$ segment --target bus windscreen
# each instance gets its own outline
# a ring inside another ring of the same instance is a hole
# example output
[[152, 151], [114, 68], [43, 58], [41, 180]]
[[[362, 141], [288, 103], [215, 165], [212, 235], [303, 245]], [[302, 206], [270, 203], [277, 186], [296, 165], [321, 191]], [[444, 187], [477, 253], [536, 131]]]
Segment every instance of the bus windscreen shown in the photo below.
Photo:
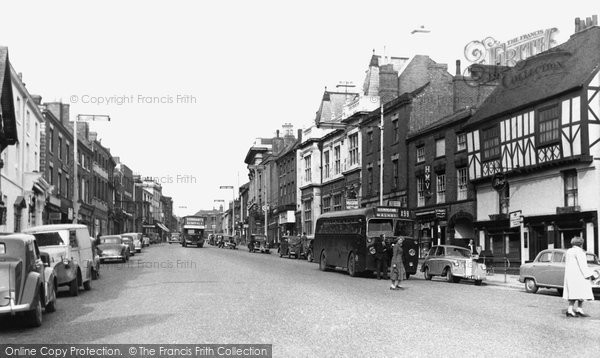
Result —
[[368, 221], [367, 230], [367, 237], [372, 237], [379, 236], [384, 233], [386, 236], [393, 236], [393, 219], [372, 219]]
[[394, 232], [394, 236], [414, 237], [414, 229], [413, 222], [408, 220], [399, 220], [396, 222], [396, 226]]

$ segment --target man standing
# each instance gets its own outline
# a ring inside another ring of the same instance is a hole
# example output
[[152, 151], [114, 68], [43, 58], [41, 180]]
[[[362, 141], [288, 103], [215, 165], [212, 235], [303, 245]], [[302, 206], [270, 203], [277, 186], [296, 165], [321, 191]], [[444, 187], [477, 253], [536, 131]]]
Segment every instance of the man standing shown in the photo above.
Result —
[[374, 255], [376, 267], [377, 275], [377, 279], [381, 279], [381, 275], [383, 272], [383, 278], [387, 280], [387, 255], [385, 243], [385, 238], [384, 234], [381, 234], [380, 237], [376, 238], [375, 242], [373, 246], [374, 250]]

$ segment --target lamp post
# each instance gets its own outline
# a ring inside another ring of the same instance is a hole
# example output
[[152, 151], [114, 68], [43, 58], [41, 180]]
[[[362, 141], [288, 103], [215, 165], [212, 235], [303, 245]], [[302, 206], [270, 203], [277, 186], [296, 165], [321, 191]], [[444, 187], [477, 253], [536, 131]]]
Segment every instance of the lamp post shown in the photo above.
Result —
[[231, 189], [232, 191], [233, 196], [232, 197], [232, 208], [231, 227], [231, 235], [234, 236], [235, 229], [235, 190], [234, 186], [220, 186], [220, 189]]
[[74, 168], [74, 179], [73, 202], [73, 222], [75, 225], [78, 221], [79, 203], [79, 192], [78, 188], [79, 184], [78, 175], [78, 154], [77, 150], [78, 138], [78, 127], [77, 125], [79, 121], [87, 122], [94, 121], [110, 121], [110, 116], [106, 115], [86, 115], [78, 114], [75, 118], [74, 123], [73, 138], [74, 146], [73, 144], [74, 156], [73, 166]]

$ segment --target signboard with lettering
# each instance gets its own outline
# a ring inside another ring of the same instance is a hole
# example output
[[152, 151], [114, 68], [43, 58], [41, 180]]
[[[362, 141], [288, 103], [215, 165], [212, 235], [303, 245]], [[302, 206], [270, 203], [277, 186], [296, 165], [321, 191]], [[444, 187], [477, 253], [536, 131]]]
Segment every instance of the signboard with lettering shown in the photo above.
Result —
[[424, 169], [425, 173], [424, 174], [424, 182], [425, 190], [428, 191], [430, 190], [431, 184], [431, 167], [430, 165], [426, 165]]
[[512, 212], [509, 213], [510, 223], [510, 227], [512, 228], [516, 227], [520, 227], [521, 224], [523, 220], [522, 217], [522, 211], [520, 210]]
[[409, 209], [404, 209], [396, 207], [376, 207], [375, 210], [375, 215], [376, 217], [399, 218], [404, 218], [408, 219], [411, 218], [411, 214]]
[[204, 217], [200, 217], [188, 216], [189, 217], [184, 217], [184, 225], [193, 225], [204, 226], [205, 224], [205, 219]]
[[435, 209], [435, 213], [436, 217], [437, 218], [441, 220], [445, 220], [446, 218], [447, 213], [446, 208], [443, 208], [439, 209]]
[[359, 207], [358, 203], [358, 199], [346, 199], [346, 209], [356, 209]]

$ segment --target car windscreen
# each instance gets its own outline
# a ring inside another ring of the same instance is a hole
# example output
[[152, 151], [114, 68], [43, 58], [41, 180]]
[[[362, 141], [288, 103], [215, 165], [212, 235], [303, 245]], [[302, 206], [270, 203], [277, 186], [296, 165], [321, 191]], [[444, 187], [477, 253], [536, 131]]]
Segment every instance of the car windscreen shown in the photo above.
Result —
[[459, 257], [471, 257], [471, 252], [470, 254], [469, 250], [460, 248], [447, 248], [446, 251], [446, 256]]
[[33, 234], [36, 238], [39, 247], [48, 246], [52, 246], [61, 245], [66, 246], [66, 244], [59, 232], [45, 232], [41, 233], [37, 233]]
[[121, 239], [117, 238], [100, 238], [101, 243], [106, 244], [119, 244], [121, 243]]
[[381, 236], [381, 234], [385, 234], [387, 236], [393, 236], [394, 231], [393, 224], [393, 219], [372, 219], [368, 221], [367, 228], [367, 237]]

